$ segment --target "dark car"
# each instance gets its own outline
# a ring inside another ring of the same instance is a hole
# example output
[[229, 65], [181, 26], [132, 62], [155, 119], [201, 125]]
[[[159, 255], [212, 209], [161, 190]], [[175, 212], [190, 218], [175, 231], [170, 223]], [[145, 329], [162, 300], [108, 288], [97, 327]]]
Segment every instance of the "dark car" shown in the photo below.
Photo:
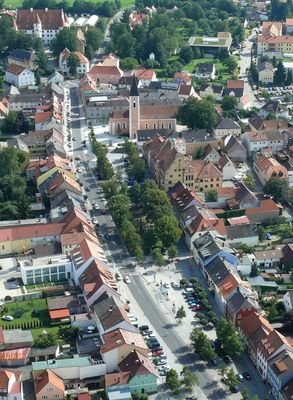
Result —
[[13, 277], [9, 278], [8, 277], [7, 282], [13, 282], [17, 279]]
[[246, 380], [251, 380], [252, 378], [249, 372], [245, 371], [247, 372], [243, 372], [242, 374], [243, 376]]
[[149, 348], [153, 349], [152, 350], [152, 351], [156, 351], [159, 347], [161, 347], [159, 342], [157, 341], [155, 342], [150, 342], [149, 344]]
[[227, 364], [231, 364], [233, 361], [230, 356], [227, 355], [223, 357], [223, 361]]
[[12, 315], [16, 318], [21, 318], [24, 313], [22, 310], [18, 310]]
[[212, 359], [211, 361], [210, 359], [210, 365], [214, 367], [218, 365], [218, 361], [216, 359]]
[[239, 391], [239, 387], [237, 385], [234, 385], [230, 386], [230, 389], [231, 393], [238, 393]]
[[149, 330], [149, 326], [147, 325], [143, 325], [139, 327], [139, 330], [142, 331], [148, 331]]

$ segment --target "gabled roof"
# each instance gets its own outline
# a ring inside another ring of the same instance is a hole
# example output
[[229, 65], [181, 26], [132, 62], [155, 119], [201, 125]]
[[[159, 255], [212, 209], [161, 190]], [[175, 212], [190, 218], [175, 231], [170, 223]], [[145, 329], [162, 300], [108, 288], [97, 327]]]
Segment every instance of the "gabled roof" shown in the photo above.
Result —
[[127, 372], [121, 372], [106, 374], [105, 377], [105, 387], [107, 388], [113, 386], [125, 385], [129, 383], [129, 381], [131, 378], [131, 372], [129, 371], [125, 371]]
[[37, 225], [25, 226], [17, 226], [10, 228], [0, 228], [0, 242], [20, 240], [30, 238], [44, 237], [53, 236], [59, 236], [65, 224], [35, 224]]
[[240, 148], [246, 153], [246, 149], [245, 148], [240, 141], [232, 135], [226, 137], [224, 142], [225, 146], [224, 152], [228, 152], [236, 146]]
[[[19, 384], [21, 380], [21, 375], [22, 377], [21, 371], [16, 370], [0, 369], [0, 392], [5, 393], [5, 391], [8, 395], [12, 395], [21, 392], [21, 388]], [[10, 388], [10, 383], [11, 379], [15, 379], [16, 382]]]
[[19, 75], [26, 70], [26, 68], [22, 66], [15, 64], [9, 64], [6, 69], [6, 72], [10, 73], [14, 75]]
[[112, 350], [120, 347], [126, 345], [133, 346], [145, 350], [149, 349], [148, 348], [144, 340], [142, 335], [140, 333], [136, 333], [122, 329], [118, 329], [102, 335], [104, 344], [101, 347], [101, 352], [106, 353]]
[[178, 212], [180, 212], [187, 208], [189, 204], [195, 201], [199, 206], [203, 206], [205, 204], [201, 197], [188, 188], [181, 182], [177, 182], [177, 183], [171, 190], [170, 194], [171, 200]]
[[216, 166], [211, 162], [207, 160], [193, 160], [191, 163], [192, 167], [194, 167], [194, 175], [195, 179], [200, 179], [221, 178], [222, 174]]
[[289, 374], [292, 374], [293, 368], [293, 352], [285, 350], [284, 350], [270, 360], [269, 364], [271, 368], [278, 377], [280, 379], [285, 376]]
[[201, 63], [197, 65], [198, 73], [202, 74], [205, 73], [209, 73], [211, 74], [214, 70], [215, 64], [211, 63]]
[[134, 76], [139, 80], [143, 79], [147, 79], [149, 80], [153, 79], [156, 75], [155, 71], [151, 69], [137, 69], [135, 70], [134, 71]]
[[238, 123], [230, 118], [223, 118], [218, 124], [215, 129], [241, 129]]
[[267, 360], [282, 346], [286, 344], [289, 348], [290, 346], [286, 338], [280, 333], [274, 329], [268, 334], [265, 338], [261, 339], [259, 350]]
[[20, 61], [30, 62], [33, 56], [33, 52], [21, 49], [16, 49], [10, 52], [8, 57], [16, 59]]
[[121, 304], [117, 304], [117, 300], [113, 297], [109, 297], [99, 302], [95, 307], [94, 305], [94, 310], [105, 331], [109, 329], [124, 321], [131, 324], [127, 313]]
[[40, 10], [18, 9], [16, 15], [16, 25], [19, 30], [33, 30], [33, 26], [35, 22], [41, 23], [42, 29], [51, 30], [56, 30], [62, 28], [66, 25], [67, 17], [63, 12], [63, 10], [59, 9], [46, 9]]
[[227, 88], [230, 89], [244, 89], [244, 80], [227, 80]]
[[231, 271], [235, 271], [232, 265], [225, 260], [218, 256], [205, 266], [205, 269], [208, 274], [210, 278], [214, 283], [214, 284], [218, 286], [225, 281], [226, 278], [231, 275]]
[[128, 354], [129, 355], [119, 363], [118, 366], [121, 372], [126, 372], [130, 371], [131, 375], [131, 377], [139, 375], [142, 375], [151, 374], [157, 377], [158, 373], [154, 365], [149, 359], [145, 357], [137, 351], [135, 349], [134, 351]]
[[261, 108], [261, 110], [265, 110], [265, 111], [274, 113], [277, 112], [284, 112], [288, 111], [288, 107], [287, 106], [282, 104], [280, 101], [270, 100], [269, 99]]
[[226, 227], [227, 234], [227, 238], [231, 240], [235, 239], [235, 238], [239, 239], [246, 238], [254, 237], [258, 237], [258, 225], [253, 223], [249, 223], [247, 224], [231, 225]]
[[248, 316], [243, 317], [239, 322], [238, 326], [247, 340], [255, 347], [259, 344], [259, 340], [273, 330], [273, 329], [269, 322], [255, 311]]
[[[208, 231], [216, 231], [222, 235], [226, 235], [226, 228], [224, 224], [224, 220], [218, 218], [211, 210], [203, 209], [205, 208], [194, 207], [195, 211], [194, 214], [194, 218], [187, 228], [187, 231], [189, 234], [191, 236], [196, 233]], [[191, 208], [187, 210], [190, 211]]]
[[63, 379], [58, 376], [52, 371], [49, 369], [47, 369], [39, 376], [35, 379], [35, 393], [37, 394], [43, 390], [47, 385], [54, 386], [54, 387], [62, 392], [65, 392], [65, 386], [63, 380]]
[[227, 307], [234, 315], [242, 309], [248, 308], [253, 308], [258, 311], [259, 306], [251, 299], [250, 299], [245, 291], [242, 292], [241, 287], [238, 286], [238, 290], [233, 293], [231, 297], [227, 299]]

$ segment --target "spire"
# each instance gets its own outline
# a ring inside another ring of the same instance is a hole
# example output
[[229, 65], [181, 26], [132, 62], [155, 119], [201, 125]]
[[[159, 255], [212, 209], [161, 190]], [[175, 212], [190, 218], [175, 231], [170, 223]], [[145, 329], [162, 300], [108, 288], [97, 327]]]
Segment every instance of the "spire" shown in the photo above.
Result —
[[134, 74], [132, 77], [130, 92], [130, 97], [138, 97], [139, 95], [137, 85], [137, 80]]

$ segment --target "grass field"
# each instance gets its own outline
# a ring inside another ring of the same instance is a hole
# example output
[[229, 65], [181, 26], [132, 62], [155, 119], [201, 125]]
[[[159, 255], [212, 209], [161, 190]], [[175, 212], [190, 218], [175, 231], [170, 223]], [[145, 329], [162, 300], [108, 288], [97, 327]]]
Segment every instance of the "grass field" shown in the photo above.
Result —
[[[12, 9], [17, 8], [21, 6], [23, 2], [23, 0], [6, 0], [5, 2], [5, 6]], [[124, 8], [125, 8], [134, 4], [134, 0], [121, 0], [121, 7]], [[97, 4], [102, 2], [105, 0], [92, 0], [92, 2]], [[73, 4], [74, 0], [68, 0], [68, 2], [70, 6]]]
[[[46, 299], [34, 299], [32, 300], [22, 301], [18, 302], [10, 303], [5, 304], [5, 309], [1, 313], [1, 317], [4, 315], [8, 315], [13, 316], [15, 320], [9, 321], [0, 320], [0, 326], [8, 328], [17, 328], [17, 327], [25, 329], [26, 328], [28, 329], [35, 326], [49, 325], [49, 318], [47, 306]], [[20, 317], [14, 317], [15, 311], [22, 311], [23, 313]], [[38, 313], [33, 314], [34, 310]]]
[[221, 81], [226, 81], [227, 79], [231, 79], [232, 75], [228, 70], [221, 62], [217, 61], [213, 61], [213, 59], [209, 58], [202, 58], [200, 59], [195, 59], [190, 62], [183, 67], [183, 70], [188, 72], [193, 73], [197, 65], [203, 63], [208, 63], [215, 62], [216, 66], [216, 71], [217, 75], [215, 80], [215, 83], [219, 81], [219, 79], [217, 79], [217, 76], [221, 76], [222, 77]]
[[40, 291], [40, 289], [47, 289], [56, 287], [64, 285], [68, 285], [68, 281], [59, 281], [57, 282], [46, 282], [37, 284], [27, 285], [25, 287], [27, 292], [29, 293], [33, 292]]

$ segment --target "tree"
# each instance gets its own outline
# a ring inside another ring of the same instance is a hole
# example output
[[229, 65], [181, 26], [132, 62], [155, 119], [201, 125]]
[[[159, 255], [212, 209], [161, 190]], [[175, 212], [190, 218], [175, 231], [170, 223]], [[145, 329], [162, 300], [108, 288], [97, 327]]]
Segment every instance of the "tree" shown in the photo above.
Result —
[[171, 245], [168, 249], [168, 258], [170, 259], [174, 259], [176, 256], [178, 252], [178, 250], [176, 246], [177, 245]]
[[178, 118], [182, 123], [187, 125], [190, 129], [204, 129], [211, 130], [215, 124], [216, 120], [216, 116], [213, 104], [206, 99], [198, 100], [190, 96], [179, 109], [178, 112]]
[[143, 159], [139, 158], [135, 158], [130, 164], [128, 170], [128, 176], [138, 182], [140, 182], [144, 179], [145, 175], [145, 163]]
[[140, 185], [135, 181], [133, 186], [129, 189], [129, 195], [131, 200], [134, 205], [138, 205], [140, 202], [141, 196], [141, 192]]
[[277, 68], [274, 74], [274, 83], [277, 85], [283, 86], [285, 84], [286, 78], [286, 71], [284, 67], [284, 65], [282, 61], [279, 61]]
[[165, 263], [164, 258], [161, 252], [161, 248], [159, 247], [154, 247], [151, 252], [152, 257], [154, 264], [155, 264], [159, 266], [163, 266]]
[[179, 323], [181, 323], [181, 320], [186, 317], [186, 312], [183, 306], [179, 307], [177, 311], [176, 316], [175, 318], [179, 320]]
[[63, 29], [59, 31], [51, 43], [51, 48], [55, 57], [59, 57], [60, 53], [66, 48], [71, 52], [73, 52], [77, 50], [77, 45], [76, 30], [73, 28], [63, 28]]
[[224, 63], [228, 69], [229, 72], [233, 74], [234, 73], [236, 69], [238, 64], [236, 58], [231, 56], [229, 57], [228, 58], [224, 60]]
[[142, 240], [140, 236], [136, 231], [135, 227], [131, 221], [124, 219], [121, 226], [120, 230], [120, 234], [122, 239], [127, 247], [130, 253], [138, 259], [143, 259]]
[[180, 238], [181, 234], [181, 229], [179, 228], [178, 221], [175, 217], [174, 215], [163, 215], [156, 221], [155, 222], [155, 233], [157, 238], [162, 241], [162, 243], [165, 248], [169, 248], [173, 244], [177, 243]]
[[87, 48], [89, 45], [93, 50], [97, 50], [100, 46], [103, 40], [103, 34], [101, 30], [96, 27], [91, 26], [87, 26], [87, 28], [85, 32], [85, 40]]
[[227, 112], [232, 110], [236, 108], [237, 104], [237, 99], [233, 96], [224, 96], [222, 102], [222, 109]]
[[209, 361], [217, 357], [216, 356], [216, 355], [210, 341], [207, 336], [204, 332], [200, 331], [195, 328], [191, 333], [190, 338], [195, 353], [198, 354], [201, 359], [205, 361]]
[[139, 64], [137, 60], [133, 57], [127, 57], [121, 60], [120, 61], [120, 68], [124, 71], [130, 71], [136, 68]]
[[143, 211], [149, 221], [156, 222], [162, 215], [165, 216], [172, 214], [172, 210], [169, 199], [166, 193], [158, 188], [152, 189], [143, 190], [143, 185], [142, 188], [142, 197]]
[[242, 341], [234, 326], [229, 320], [221, 319], [216, 326], [217, 338], [221, 346], [223, 353], [232, 357], [234, 356], [238, 356], [244, 351], [244, 346]]
[[44, 51], [44, 49], [37, 51], [36, 55], [38, 70], [37, 70], [41, 77], [42, 76], [47, 75], [51, 73], [52, 72], [52, 68], [50, 66], [47, 54]]
[[190, 46], [186, 46], [181, 49], [179, 54], [180, 58], [184, 64], [186, 64], [190, 62], [193, 58], [193, 52]]
[[101, 185], [106, 200], [108, 200], [112, 197], [118, 194], [119, 194], [120, 188], [120, 186], [116, 178], [113, 177], [112, 179], [102, 182]]
[[293, 80], [292, 70], [290, 68], [287, 73], [286, 82], [286, 86], [290, 86], [292, 84]]
[[59, 337], [63, 337], [62, 338], [66, 343], [69, 342], [73, 344], [75, 343], [75, 339], [77, 338], [79, 329], [78, 328], [66, 325], [60, 325], [58, 329], [58, 333]]
[[243, 400], [250, 400], [250, 397], [249, 392], [247, 388], [244, 388], [242, 392], [241, 391], [242, 399]]
[[271, 177], [269, 181], [266, 184], [263, 189], [264, 193], [267, 194], [271, 195], [278, 201], [283, 201], [286, 199], [288, 192], [289, 188], [288, 181], [285, 179], [280, 178], [282, 177]]
[[256, 181], [254, 177], [252, 176], [254, 175], [248, 174], [244, 180], [244, 182], [248, 189], [252, 191], [255, 190], [256, 186]]
[[73, 76], [76, 76], [78, 65], [79, 67], [80, 63], [79, 59], [76, 54], [72, 53], [71, 53], [68, 58], [67, 63], [69, 70], [69, 74]]
[[197, 160], [198, 159], [202, 159], [204, 156], [205, 152], [205, 148], [203, 147], [198, 147], [195, 152], [193, 156], [193, 159]]
[[179, 394], [180, 392], [181, 382], [180, 382], [178, 374], [175, 369], [173, 369], [173, 368], [169, 370], [166, 375], [166, 384], [169, 388], [174, 394]]
[[214, 189], [213, 189], [209, 190], [209, 191], [205, 193], [205, 198], [206, 202], [213, 202], [217, 201], [218, 197], [218, 194], [216, 190]]
[[234, 371], [231, 367], [227, 372], [226, 375], [228, 384], [231, 386], [239, 384], [239, 380]]
[[122, 194], [117, 194], [110, 198], [108, 202], [109, 209], [110, 209], [113, 219], [118, 227], [119, 228], [120, 228], [124, 220], [129, 220], [131, 216], [130, 211], [130, 199], [126, 196]]
[[192, 392], [193, 386], [194, 386], [198, 383], [198, 379], [196, 375], [187, 367], [185, 366], [182, 371], [183, 379], [183, 383], [188, 392]]
[[250, 67], [250, 75], [252, 79], [255, 84], [258, 83], [259, 77], [258, 70], [255, 63], [253, 62], [251, 62]]
[[266, 233], [265, 229], [261, 226], [259, 226], [258, 231], [259, 237], [259, 241], [262, 242], [266, 239]]
[[55, 345], [57, 340], [55, 335], [51, 332], [47, 333], [46, 331], [42, 331], [44, 332], [38, 336], [38, 337], [34, 339], [34, 346], [38, 348], [44, 348], [49, 347]]

